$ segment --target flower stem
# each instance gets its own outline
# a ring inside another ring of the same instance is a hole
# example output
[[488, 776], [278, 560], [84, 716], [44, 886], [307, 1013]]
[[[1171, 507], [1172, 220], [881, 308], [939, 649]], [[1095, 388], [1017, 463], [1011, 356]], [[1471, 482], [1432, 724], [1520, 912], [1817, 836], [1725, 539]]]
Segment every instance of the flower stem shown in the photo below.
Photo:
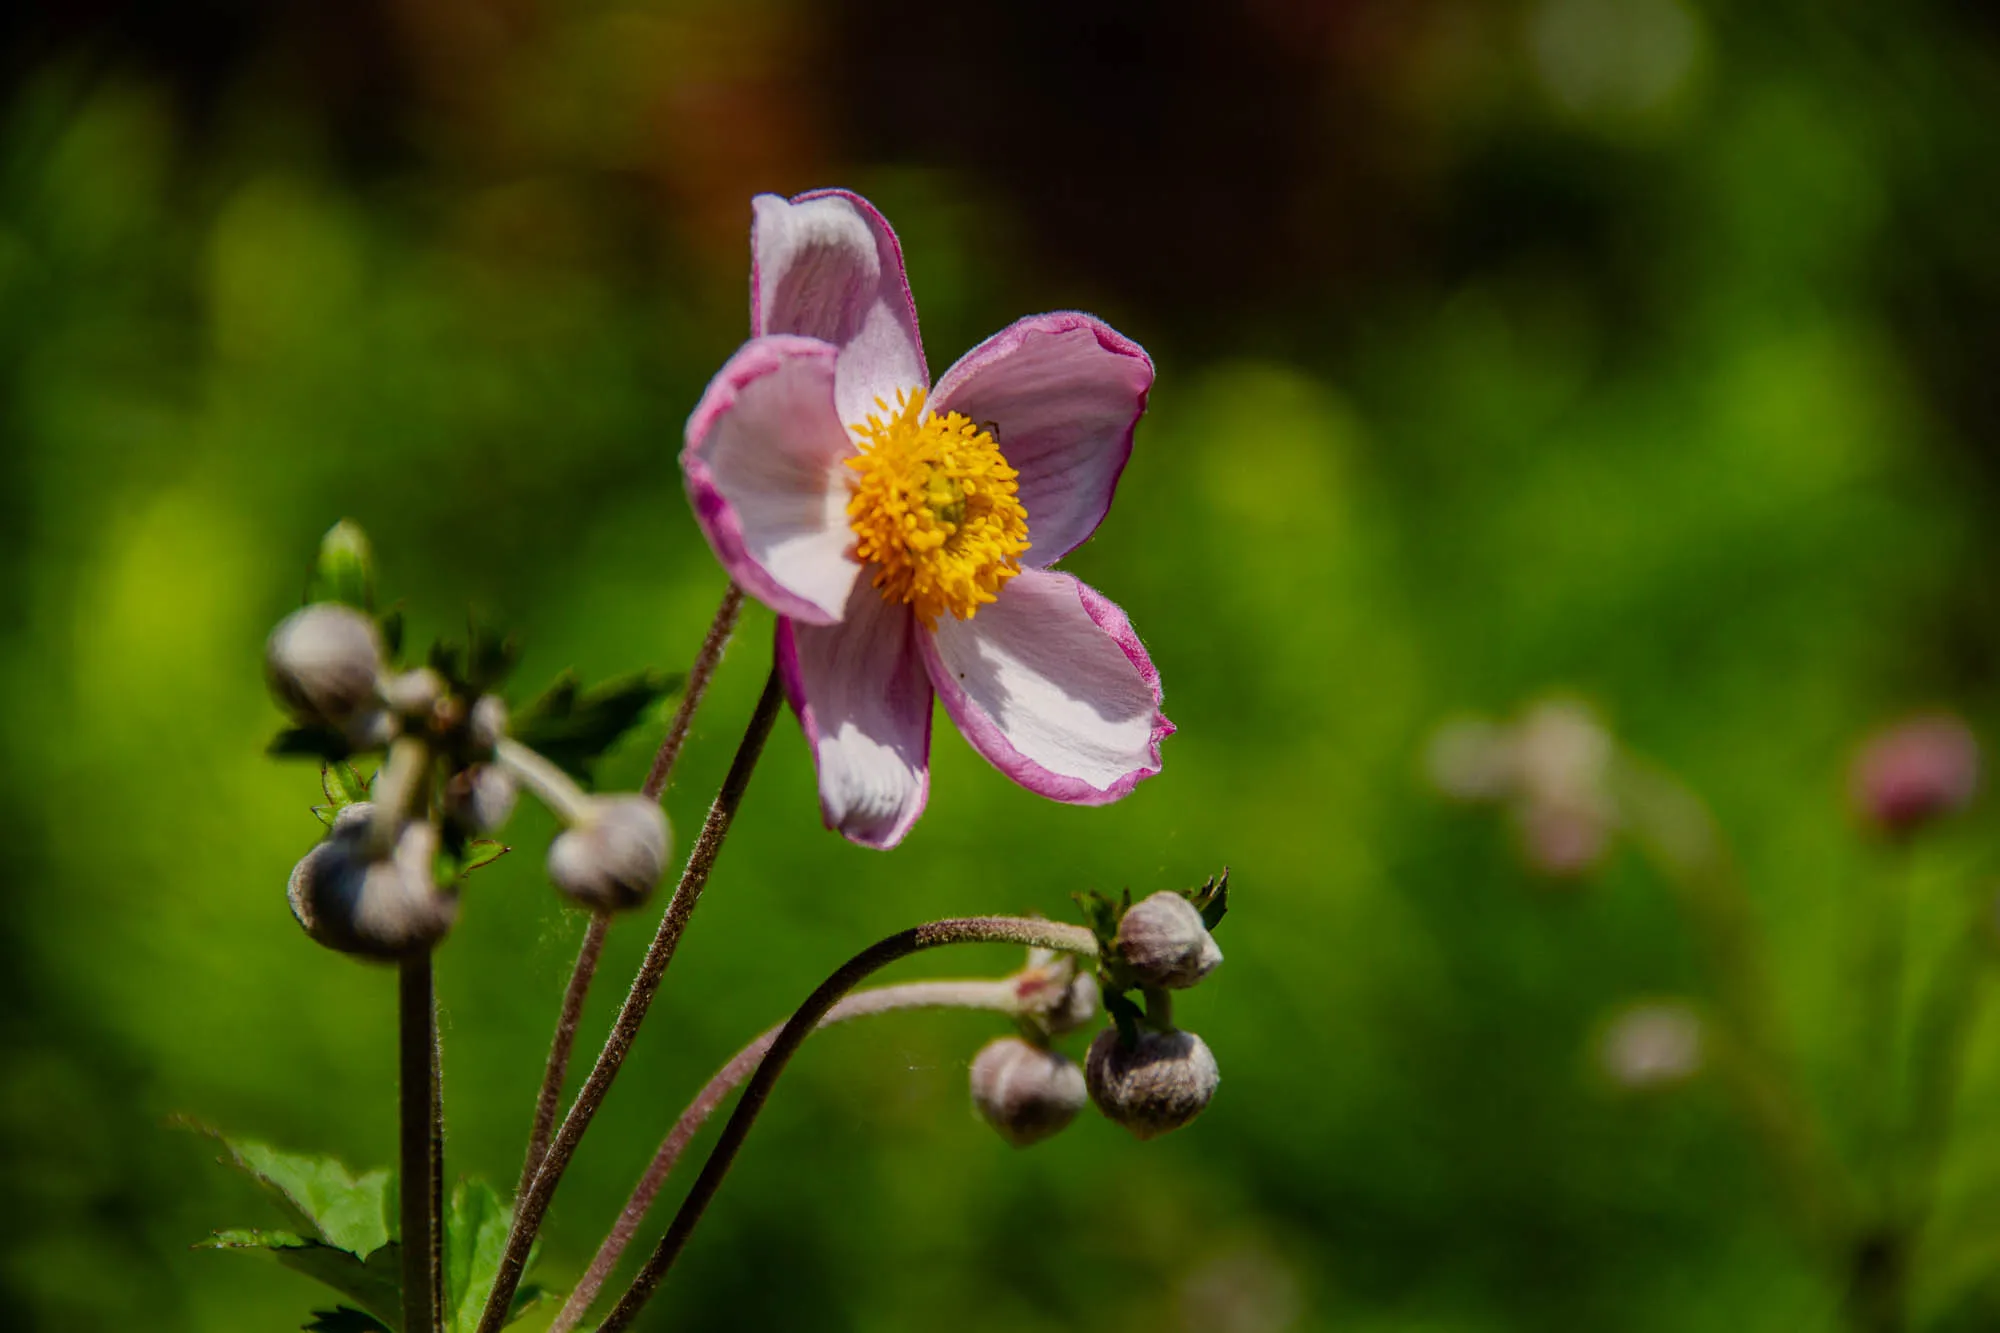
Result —
[[[601, 957], [608, 930], [608, 915], [592, 914], [565, 992], [538, 1099], [516, 1200], [527, 1194], [549, 1145], [583, 1007]], [[661, 795], [688, 734], [693, 714], [702, 701], [738, 619], [744, 594], [733, 582], [727, 586], [690, 672], [679, 704], [642, 788], [643, 795], [656, 799]]]
[[[724, 1065], [686, 1108], [667, 1135], [590, 1266], [549, 1329], [549, 1333], [568, 1333], [578, 1324], [610, 1276], [687, 1145], [722, 1102], [757, 1068], [785, 1025], [769, 1027]], [[821, 1028], [872, 1015], [921, 1008], [955, 1008], [985, 1010], [1011, 1014], [1019, 1011], [1019, 989], [1012, 979], [913, 982], [850, 993], [833, 1006], [816, 1025]]]
[[641, 790], [649, 798], [658, 799], [663, 793], [688, 733], [693, 715], [704, 695], [736, 626], [743, 600], [742, 590], [732, 582], [727, 586], [687, 679], [681, 702], [670, 723]]
[[399, 997], [400, 1220], [403, 1329], [407, 1333], [437, 1328], [440, 1305], [437, 1187], [442, 1178], [437, 1129], [439, 1110], [436, 1071], [436, 1029], [431, 956], [426, 953], [400, 963]]
[[1094, 957], [1098, 943], [1089, 929], [1038, 919], [999, 917], [979, 917], [939, 921], [901, 931], [856, 954], [821, 984], [782, 1027], [751, 1077], [702, 1170], [658, 1246], [599, 1329], [603, 1333], [628, 1328], [672, 1266], [721, 1183], [779, 1076], [805, 1038], [849, 990], [874, 972], [894, 961], [929, 949], [961, 943], [1003, 943], [1055, 949]]
[[772, 669], [728, 772], [712, 805], [657, 932], [595, 1064], [555, 1136], [527, 1192], [518, 1199], [512, 1228], [477, 1333], [499, 1333], [523, 1275], [529, 1251], [557, 1186], [581, 1138], [605, 1098], [641, 1026], [687, 924], [699, 900], [783, 701], [780, 676]]
[[582, 816], [588, 799], [581, 788], [556, 765], [531, 748], [509, 737], [502, 737], [496, 745], [495, 759], [526, 786], [565, 825], [575, 824]]

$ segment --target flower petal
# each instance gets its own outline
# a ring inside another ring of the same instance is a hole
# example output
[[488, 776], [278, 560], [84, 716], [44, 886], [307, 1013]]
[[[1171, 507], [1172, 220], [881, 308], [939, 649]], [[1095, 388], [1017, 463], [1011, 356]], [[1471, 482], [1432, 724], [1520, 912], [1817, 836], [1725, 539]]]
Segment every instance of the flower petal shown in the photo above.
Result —
[[1153, 379], [1153, 364], [1142, 348], [1093, 317], [1074, 311], [1023, 318], [964, 355], [940, 380], [930, 402], [936, 412], [956, 411], [973, 421], [993, 426], [1001, 452], [1020, 474], [1019, 497], [1027, 513], [1031, 547], [1023, 563], [1040, 568], [1053, 562], [1091, 536], [1108, 510]]
[[1004, 584], [997, 600], [968, 620], [942, 619], [933, 634], [920, 635], [928, 671], [944, 705], [969, 742], [1006, 775], [1034, 792], [1065, 802], [1096, 805], [1121, 799], [1142, 779], [1160, 771], [1160, 742], [1175, 729], [1159, 709], [1162, 694], [1158, 674], [1121, 609], [1070, 575], [1030, 569]]
[[711, 382], [688, 423], [681, 463], [694, 512], [718, 559], [741, 587], [781, 614], [822, 625], [839, 619], [860, 569], [848, 553], [852, 540], [844, 511], [849, 493], [843, 464], [854, 448], [834, 409], [835, 347], [817, 340], [783, 336], [754, 339], [736, 353]]
[[884, 849], [900, 842], [921, 813], [928, 796], [932, 690], [918, 650], [915, 620], [906, 605], [889, 605], [867, 581], [857, 581], [841, 622], [825, 627], [781, 619], [778, 626], [777, 658], [785, 688], [814, 756], [824, 823], [860, 845]]
[[839, 347], [836, 399], [841, 422], [851, 425], [865, 420], [878, 398], [893, 405], [896, 393], [929, 386], [929, 378], [899, 243], [882, 215], [862, 197], [840, 189], [804, 193], [789, 201], [773, 194], [754, 198], [751, 330], [755, 335], [785, 333], [817, 338]]

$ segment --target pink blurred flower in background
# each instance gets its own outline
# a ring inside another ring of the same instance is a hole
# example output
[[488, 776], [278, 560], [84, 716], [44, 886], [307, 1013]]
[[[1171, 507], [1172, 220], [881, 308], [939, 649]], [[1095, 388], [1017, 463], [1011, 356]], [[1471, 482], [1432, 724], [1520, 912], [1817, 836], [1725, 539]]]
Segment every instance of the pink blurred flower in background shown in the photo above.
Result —
[[778, 613], [778, 667], [814, 755], [825, 822], [858, 844], [886, 848], [901, 841], [926, 804], [933, 692], [971, 744], [1010, 779], [1051, 799], [1087, 805], [1114, 802], [1160, 768], [1160, 742], [1175, 729], [1161, 711], [1160, 678], [1123, 611], [1084, 583], [1047, 567], [1090, 537], [1108, 510], [1154, 375], [1144, 350], [1091, 316], [1070, 312], [1026, 317], [974, 348], [931, 385], [897, 238], [869, 202], [843, 190], [754, 199], [751, 338], [716, 375], [689, 421], [681, 462], [695, 515], [717, 556], [735, 581]]

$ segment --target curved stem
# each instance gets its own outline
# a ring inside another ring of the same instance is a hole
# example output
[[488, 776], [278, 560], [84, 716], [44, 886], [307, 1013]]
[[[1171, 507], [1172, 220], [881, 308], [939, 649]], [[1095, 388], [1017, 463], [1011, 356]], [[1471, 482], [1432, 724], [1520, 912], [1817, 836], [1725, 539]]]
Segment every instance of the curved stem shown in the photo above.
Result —
[[[766, 1030], [742, 1049], [713, 1076], [672, 1127], [587, 1270], [550, 1327], [549, 1333], [567, 1333], [579, 1323], [611, 1274], [689, 1142], [721, 1103], [756, 1069], [784, 1027], [781, 1023]], [[913, 982], [850, 993], [831, 1008], [816, 1026], [821, 1029], [857, 1018], [918, 1008], [954, 1008], [986, 1010], [1009, 1014], [1019, 1012], [1019, 988], [1012, 979]]]
[[496, 1333], [502, 1328], [525, 1269], [528, 1254], [558, 1184], [580, 1140], [606, 1096], [641, 1026], [681, 937], [701, 895], [782, 704], [781, 680], [773, 667], [730, 768], [706, 818], [680, 880], [604, 1046], [555, 1137], [526, 1194], [518, 1199], [513, 1223], [492, 1290], [478, 1326], [478, 1333]]
[[[526, 1195], [545, 1154], [553, 1131], [581, 1014], [607, 937], [609, 921], [605, 914], [593, 914], [566, 987], [537, 1103], [516, 1199]], [[650, 769], [641, 793], [654, 800], [661, 795], [688, 734], [693, 714], [702, 701], [738, 619], [744, 594], [733, 582], [727, 586], [687, 678], [681, 700]]]
[[1095, 956], [1098, 945], [1089, 929], [1039, 919], [980, 917], [940, 921], [898, 932], [855, 955], [821, 984], [782, 1027], [752, 1076], [702, 1170], [658, 1246], [598, 1331], [608, 1333], [628, 1327], [668, 1272], [721, 1183], [779, 1076], [799, 1046], [842, 996], [869, 975], [892, 962], [929, 949], [963, 943], [1008, 943]]

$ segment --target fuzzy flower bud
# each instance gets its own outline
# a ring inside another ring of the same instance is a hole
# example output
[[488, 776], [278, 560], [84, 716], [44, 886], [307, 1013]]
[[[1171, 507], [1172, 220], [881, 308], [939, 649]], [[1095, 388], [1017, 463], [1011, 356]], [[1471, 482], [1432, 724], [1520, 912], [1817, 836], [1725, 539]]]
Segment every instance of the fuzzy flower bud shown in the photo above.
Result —
[[1889, 833], [1906, 833], [1966, 807], [1975, 795], [1979, 780], [1980, 758], [1977, 742], [1963, 721], [1945, 714], [1909, 720], [1875, 735], [1858, 752], [1851, 774], [1852, 801], [1864, 819]]
[[1699, 1016], [1687, 1005], [1673, 1000], [1636, 1004], [1615, 1017], [1602, 1032], [1597, 1051], [1599, 1067], [1618, 1087], [1636, 1092], [1666, 1088], [1682, 1083], [1699, 1073], [1704, 1062], [1704, 1034]]
[[275, 628], [266, 644], [267, 679], [278, 701], [302, 722], [342, 726], [374, 705], [383, 658], [378, 628], [370, 617], [346, 605], [317, 602], [291, 614]]
[[437, 831], [425, 821], [406, 822], [388, 853], [378, 855], [370, 845], [371, 803], [360, 803], [341, 810], [330, 835], [297, 864], [291, 876], [288, 895], [293, 914], [311, 938], [330, 949], [378, 959], [397, 959], [434, 947], [447, 933], [458, 909], [455, 894], [437, 887], [432, 874], [438, 843]]
[[546, 870], [560, 892], [593, 911], [613, 911], [637, 906], [654, 890], [665, 872], [671, 834], [664, 814], [656, 803], [640, 795], [590, 798], [574, 824], [551, 843]]
[[1219, 1082], [1219, 1070], [1211, 1051], [1199, 1037], [1186, 1031], [1158, 1032], [1141, 1028], [1135, 1045], [1126, 1048], [1116, 1028], [1107, 1028], [1094, 1039], [1085, 1061], [1088, 1093], [1103, 1114], [1143, 1140], [1174, 1130], [1192, 1121], [1209, 1103]]
[[496, 695], [488, 694], [479, 697], [470, 711], [468, 729], [471, 744], [479, 754], [490, 754], [507, 733], [509, 718], [506, 702]]
[[1073, 1061], [1059, 1054], [1037, 1047], [1015, 1036], [996, 1039], [981, 1050], [971, 1067], [970, 1082], [972, 1099], [981, 1116], [1010, 1144], [1021, 1148], [1056, 1134], [1072, 1121], [1086, 1101], [1085, 1076]]
[[1095, 976], [1079, 968], [1074, 956], [1045, 949], [1030, 949], [1025, 968], [1013, 978], [1019, 1013], [1031, 1020], [1051, 1036], [1061, 1036], [1090, 1025], [1098, 1015], [1101, 994]]
[[495, 764], [475, 764], [452, 775], [444, 789], [444, 807], [447, 818], [457, 827], [475, 835], [493, 832], [505, 824], [514, 810], [518, 793], [517, 783], [511, 773]]
[[1183, 989], [1196, 984], [1223, 961], [1222, 953], [1204, 924], [1200, 911], [1178, 893], [1163, 889], [1130, 908], [1122, 917], [1114, 943], [1119, 956], [1143, 986], [1160, 989]]

